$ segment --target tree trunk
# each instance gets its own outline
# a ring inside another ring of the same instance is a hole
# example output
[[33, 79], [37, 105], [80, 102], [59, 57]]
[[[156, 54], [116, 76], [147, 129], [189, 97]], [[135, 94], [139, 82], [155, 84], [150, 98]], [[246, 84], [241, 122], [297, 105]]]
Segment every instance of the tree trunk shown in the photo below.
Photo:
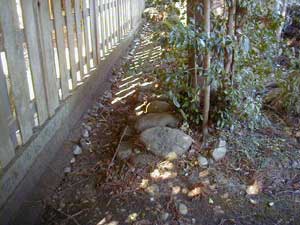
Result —
[[[277, 0], [277, 4], [278, 4], [276, 7], [278, 11], [278, 7], [279, 9], [280, 14], [285, 20], [286, 16], [287, 6], [288, 0], [284, 0], [282, 1], [282, 5], [281, 9], [278, 5], [279, 5], [279, 0]], [[282, 31], [284, 25], [284, 21], [280, 26], [277, 31], [277, 39], [279, 43], [281, 41], [281, 37]]]
[[[228, 7], [228, 12], [227, 31], [227, 35], [231, 36], [229, 37], [234, 37], [235, 33], [235, 24], [236, 6], [236, 0], [231, 0], [230, 3], [230, 5]], [[228, 74], [232, 73], [233, 53], [234, 49], [232, 48], [227, 49], [225, 50], [224, 61], [224, 65], [225, 73]]]
[[[194, 89], [197, 85], [197, 81], [196, 76], [197, 78], [196, 71], [196, 52], [194, 47], [192, 45], [188, 50], [188, 73], [189, 79], [188, 81], [190, 86], [194, 87]], [[194, 21], [195, 17], [195, 1], [193, 0], [187, 0], [187, 24], [189, 25], [193, 25], [192, 20]]]
[[[208, 80], [206, 77], [205, 81], [204, 94], [204, 101], [203, 120], [203, 139], [204, 143], [206, 142], [208, 134], [208, 123], [209, 119], [210, 101], [210, 85]], [[211, 8], [211, 4], [210, 0], [203, 0], [204, 18], [204, 22], [203, 20], [204, 26], [204, 30], [209, 38], [210, 36], [210, 20]], [[208, 48], [207, 51], [204, 56], [204, 61], [203, 65], [204, 73], [206, 73], [209, 71], [210, 67], [211, 60], [210, 51]]]

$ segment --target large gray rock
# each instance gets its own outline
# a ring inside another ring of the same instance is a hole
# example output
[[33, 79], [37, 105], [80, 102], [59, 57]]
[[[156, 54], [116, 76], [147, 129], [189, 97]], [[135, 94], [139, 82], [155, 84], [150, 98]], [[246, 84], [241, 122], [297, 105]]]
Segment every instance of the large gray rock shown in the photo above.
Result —
[[156, 127], [145, 130], [140, 136], [141, 141], [145, 144], [148, 150], [159, 156], [166, 157], [175, 156], [173, 155], [180, 156], [188, 150], [192, 144], [192, 138], [184, 133], [180, 130], [166, 127]]
[[157, 101], [153, 101], [148, 104], [146, 108], [146, 112], [149, 113], [159, 113], [168, 112], [172, 111], [172, 108], [170, 104], [164, 101], [155, 100]]
[[150, 114], [141, 115], [143, 116], [139, 117], [137, 121], [136, 120], [135, 129], [139, 132], [141, 132], [145, 130], [150, 128], [155, 127], [161, 126], [162, 127], [166, 126], [175, 128], [177, 127], [179, 123], [179, 119], [175, 116], [173, 114], [165, 113], [148, 113]]

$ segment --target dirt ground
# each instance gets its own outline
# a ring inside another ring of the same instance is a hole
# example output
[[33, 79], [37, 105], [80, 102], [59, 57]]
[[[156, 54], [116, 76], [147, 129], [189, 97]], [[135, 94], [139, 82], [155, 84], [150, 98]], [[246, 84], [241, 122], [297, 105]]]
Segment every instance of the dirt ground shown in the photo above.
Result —
[[[283, 119], [273, 112], [266, 112], [266, 116], [270, 121], [270, 125], [254, 132], [247, 130], [237, 130], [233, 132], [220, 132], [211, 137], [210, 144], [205, 150], [200, 150], [199, 134], [191, 132], [194, 142], [190, 151], [177, 160], [169, 161], [147, 153], [144, 147], [138, 140], [138, 134], [130, 128], [137, 116], [144, 108], [146, 103], [155, 97], [155, 79], [150, 72], [160, 64], [160, 47], [151, 41], [152, 34], [149, 24], [145, 24], [132, 45], [132, 49], [120, 68], [115, 68], [112, 91], [100, 97], [83, 119], [83, 130], [89, 130], [89, 137], [76, 142], [82, 147], [83, 153], [75, 157], [70, 165], [66, 165], [67, 171], [63, 179], [51, 196], [44, 200], [44, 212], [40, 223], [47, 225], [117, 225], [130, 224], [141, 225], [168, 224], [197, 225], [254, 224], [300, 224], [300, 118], [289, 121]], [[209, 156], [219, 137], [225, 138], [228, 144], [226, 157], [215, 163]], [[125, 139], [133, 144], [135, 154], [125, 161], [114, 157], [119, 145]], [[201, 153], [209, 158], [209, 166], [204, 169], [198, 165], [197, 157]]]

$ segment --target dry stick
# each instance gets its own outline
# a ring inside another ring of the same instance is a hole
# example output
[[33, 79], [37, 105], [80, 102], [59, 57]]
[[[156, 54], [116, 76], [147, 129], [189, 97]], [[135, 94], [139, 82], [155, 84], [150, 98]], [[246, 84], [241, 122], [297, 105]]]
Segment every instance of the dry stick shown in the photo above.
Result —
[[119, 148], [122, 141], [127, 131], [128, 127], [129, 126], [126, 126], [119, 141], [117, 148], [113, 157], [108, 167], [108, 170], [106, 171], [110, 171], [109, 170], [113, 164], [114, 161], [119, 151]]
[[80, 223], [76, 220], [77, 219], [73, 217], [76, 216], [82, 213], [84, 210], [82, 210], [78, 212], [73, 215], [70, 215], [64, 212], [63, 211], [56, 208], [50, 204], [49, 205], [50, 207], [59, 213], [65, 216], [65, 218], [66, 216], [68, 220], [70, 219], [74, 220], [73, 221], [76, 225], [80, 225]]

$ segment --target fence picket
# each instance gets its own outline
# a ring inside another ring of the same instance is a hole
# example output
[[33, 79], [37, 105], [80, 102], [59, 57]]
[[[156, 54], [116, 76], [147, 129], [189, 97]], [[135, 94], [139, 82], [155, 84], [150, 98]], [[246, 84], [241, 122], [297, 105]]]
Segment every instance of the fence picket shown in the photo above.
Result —
[[96, 22], [95, 9], [94, 0], [90, 0], [90, 4], [89, 2], [90, 8], [90, 21], [91, 35], [92, 49], [92, 53], [94, 66], [96, 65], [98, 61], [97, 58], [97, 37], [96, 26], [97, 26]]
[[28, 105], [29, 107], [30, 100], [25, 61], [24, 56], [23, 41], [23, 36], [20, 31], [18, 21], [14, 20], [17, 18], [16, 11], [16, 5], [11, 1], [0, 0], [0, 18], [4, 40], [4, 46], [7, 54], [7, 58], [8, 66], [11, 82], [14, 88], [12, 89], [13, 91], [15, 107], [18, 120], [21, 132], [22, 138], [23, 143], [26, 143], [32, 135], [33, 120], [33, 116], [30, 111]]
[[81, 0], [75, 0], [75, 12], [76, 28], [77, 40], [78, 58], [80, 73], [80, 77], [83, 77], [84, 73], [83, 63], [84, 61], [82, 51], [83, 51], [82, 46], [83, 41], [82, 38], [82, 24], [81, 7]]
[[42, 50], [43, 72], [45, 84], [48, 109], [49, 116], [53, 116], [59, 104], [57, 81], [55, 69], [54, 57], [52, 37], [52, 28], [50, 18], [50, 13], [49, 8], [48, 1], [40, 1], [39, 4], [34, 5], [34, 9], [39, 12], [38, 17], [39, 37], [42, 43]]
[[41, 58], [40, 45], [39, 40], [37, 35], [37, 21], [35, 20], [37, 15], [35, 14], [33, 6], [33, 0], [25, 0], [21, 1], [23, 12], [23, 18], [25, 29], [25, 33], [28, 50], [30, 60], [31, 72], [33, 80], [36, 104], [39, 122], [41, 126], [48, 118], [48, 110], [47, 106], [45, 88], [44, 83], [44, 79], [42, 75], [42, 63]]
[[62, 99], [66, 99], [69, 95], [69, 76], [67, 68], [66, 59], [65, 41], [64, 38], [64, 19], [62, 15], [62, 13], [61, 0], [52, 0], [53, 4], [54, 22], [55, 26], [56, 42], [59, 60], [60, 81], [61, 85], [62, 95]]
[[102, 44], [101, 33], [102, 33], [100, 27], [100, 19], [99, 21], [100, 16], [99, 5], [99, 1], [97, 0], [92, 0], [94, 1], [95, 19], [95, 24], [96, 40], [96, 44], [97, 58], [98, 59], [97, 62], [99, 64], [101, 60], [101, 58], [103, 54], [101, 54], [101, 49]]
[[100, 21], [100, 25], [101, 39], [101, 46], [103, 54], [103, 58], [104, 57], [108, 49], [107, 44], [108, 43], [107, 36], [107, 32], [105, 24], [105, 14], [104, 10], [105, 10], [104, 6], [105, 2], [104, 1], [106, 0], [99, 0], [100, 2], [99, 9], [100, 13], [99, 17]]
[[73, 12], [72, 5], [70, 0], [65, 0], [65, 4], [66, 16], [67, 23], [68, 43], [69, 50], [70, 64], [70, 68], [72, 80], [72, 84], [73, 90], [77, 87], [77, 71], [75, 57], [75, 38], [74, 40], [75, 35], [74, 30], [75, 26], [75, 22]]
[[90, 70], [90, 47], [89, 40], [88, 23], [88, 11], [87, 7], [86, 0], [83, 0], [83, 10], [82, 8], [83, 14], [83, 24], [84, 34], [85, 46], [86, 58], [87, 72], [91, 71]]
[[[5, 107], [3, 96], [0, 93], [0, 131], [1, 129], [0, 141], [1, 145], [0, 146], [0, 170], [6, 167], [8, 164], [13, 158], [15, 154], [14, 148], [9, 134], [8, 122], [4, 107]], [[0, 67], [0, 76], [4, 76], [3, 73], [2, 69]]]

